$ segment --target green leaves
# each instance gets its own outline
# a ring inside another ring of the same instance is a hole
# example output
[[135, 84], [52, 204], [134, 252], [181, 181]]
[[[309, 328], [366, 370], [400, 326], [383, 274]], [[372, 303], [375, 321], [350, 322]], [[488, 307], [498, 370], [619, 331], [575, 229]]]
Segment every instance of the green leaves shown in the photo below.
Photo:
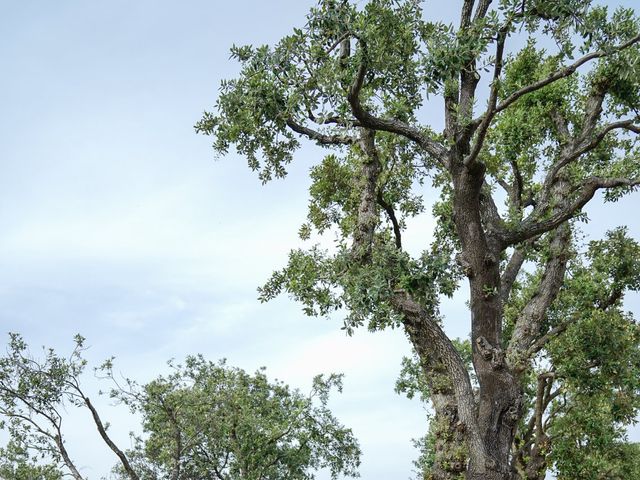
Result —
[[331, 389], [341, 389], [341, 375], [316, 376], [309, 396], [278, 381], [270, 382], [262, 369], [251, 375], [240, 369], [227, 366], [225, 362], [212, 363], [199, 356], [187, 357], [184, 365], [173, 365], [173, 373], [146, 384], [133, 395], [126, 391], [116, 391], [115, 395], [143, 415], [144, 436], [138, 439], [134, 450], [129, 453], [139, 471], [144, 472], [142, 479], [168, 478], [177, 471], [181, 478], [205, 478], [237, 480], [282, 479], [312, 480], [316, 469], [326, 468], [334, 479], [339, 475], [357, 476], [360, 450], [351, 430], [342, 426], [327, 408]]
[[[132, 380], [114, 379], [112, 358], [106, 361], [95, 372], [114, 383], [109, 397], [123, 403], [142, 416], [143, 437], [133, 437], [134, 448], [125, 454], [110, 442], [103, 430], [99, 433], [122, 462], [113, 469], [119, 478], [149, 480], [184, 478], [202, 478], [224, 480], [312, 480], [317, 469], [327, 469], [332, 478], [358, 475], [360, 450], [352, 431], [339, 423], [327, 406], [331, 390], [342, 388], [342, 375], [316, 376], [308, 396], [279, 381], [269, 381], [262, 368], [252, 375], [221, 362], [208, 362], [201, 356], [189, 356], [181, 366], [169, 361], [172, 372], [141, 386]], [[52, 350], [46, 350], [44, 360], [34, 359], [20, 335], [12, 334], [7, 356], [0, 358], [0, 428], [9, 433], [9, 441], [0, 451], [0, 476], [17, 480], [61, 480], [64, 475], [83, 480], [67, 451], [62, 426], [67, 406], [88, 406], [96, 425], [86, 426], [93, 432], [104, 424], [82, 389], [80, 377], [86, 363], [81, 356], [84, 338], [76, 336], [76, 348], [69, 357], [61, 357]]]
[[[238, 79], [224, 83], [215, 114], [206, 114], [198, 128], [214, 137], [214, 147], [221, 154], [234, 144], [264, 181], [283, 174], [299, 143], [292, 131], [332, 151], [312, 169], [308, 216], [298, 235], [306, 242], [316, 235], [334, 235], [333, 248], [308, 247], [292, 251], [287, 266], [276, 272], [259, 291], [262, 302], [285, 292], [301, 303], [306, 315], [344, 314], [344, 331], [404, 327], [421, 356], [420, 363], [406, 363], [399, 389], [428, 396], [451, 388], [446, 373], [465, 373], [456, 354], [445, 360], [433, 357], [433, 338], [439, 338], [439, 297], [453, 295], [464, 275], [471, 284], [472, 331], [492, 339], [491, 372], [477, 351], [475, 361], [486, 383], [479, 398], [458, 392], [455, 401], [476, 405], [485, 413], [505, 400], [494, 386], [513, 383], [507, 417], [515, 422], [523, 405], [515, 464], [539, 478], [553, 461], [563, 476], [580, 461], [589, 466], [580, 473], [632, 471], [617, 462], [631, 451], [623, 444], [622, 427], [637, 413], [637, 357], [637, 324], [619, 307], [625, 290], [639, 288], [639, 247], [619, 229], [579, 253], [574, 220], [587, 218], [581, 210], [601, 188], [607, 201], [614, 201], [634, 189], [640, 178], [638, 142], [640, 90], [640, 22], [632, 10], [609, 11], [589, 0], [465, 2], [459, 27], [439, 21], [416, 0], [373, 0], [360, 4], [334, 0], [321, 0], [308, 16], [307, 23], [273, 47], [234, 47], [231, 55], [243, 64]], [[426, 211], [427, 199], [436, 196], [434, 242], [420, 253], [403, 251], [409, 220]], [[456, 472], [486, 468], [466, 464], [464, 448], [446, 459], [452, 465], [433, 465], [433, 437], [424, 442], [426, 464]], [[419, 123], [440, 101], [427, 104], [435, 96], [444, 104], [442, 135]], [[480, 434], [509, 440], [511, 423]], [[464, 432], [451, 425], [462, 446], [473, 435], [473, 417]], [[499, 449], [505, 471], [510, 445]], [[436, 195], [424, 195], [427, 176]], [[438, 449], [456, 441], [442, 437]], [[503, 418], [504, 411], [490, 411], [491, 418]], [[506, 260], [509, 248], [516, 249], [511, 261]], [[440, 420], [449, 415], [441, 405]], [[518, 397], [518, 381], [526, 393]], [[477, 421], [486, 430], [486, 417]]]
[[68, 357], [59, 356], [51, 349], [42, 348], [42, 358], [34, 358], [28, 350], [27, 344], [19, 334], [10, 333], [6, 355], [0, 358], [0, 429], [6, 430], [10, 439], [4, 449], [0, 449], [5, 459], [5, 463], [0, 462], [0, 473], [5, 472], [8, 478], [41, 478], [45, 480], [57, 480], [62, 477], [62, 469], [75, 469], [70, 459], [65, 458], [63, 436], [61, 426], [64, 409], [71, 406], [77, 407], [84, 404], [84, 398], [77, 382], [87, 364], [81, 355], [84, 348], [84, 338], [79, 335], [74, 336], [75, 348]]
[[0, 448], [0, 478], [14, 480], [63, 480], [63, 474], [55, 464], [47, 464], [43, 463], [39, 455], [32, 455], [26, 445], [23, 439], [18, 439], [14, 437], [7, 444], [4, 448]]
[[586, 254], [589, 264], [582, 264], [577, 257], [571, 267], [572, 273], [550, 313], [550, 321], [553, 327], [568, 322], [567, 330], [549, 344], [547, 350], [548, 360], [552, 365], [557, 387], [561, 395], [551, 404], [549, 430], [555, 440], [550, 454], [562, 479], [592, 478], [625, 478], [621, 472], [632, 467], [633, 461], [625, 453], [630, 446], [625, 445], [625, 425], [634, 421], [640, 409], [640, 327], [630, 314], [621, 309], [621, 300], [625, 291], [639, 289], [638, 243], [628, 237], [623, 227], [607, 233], [606, 239], [590, 242]]

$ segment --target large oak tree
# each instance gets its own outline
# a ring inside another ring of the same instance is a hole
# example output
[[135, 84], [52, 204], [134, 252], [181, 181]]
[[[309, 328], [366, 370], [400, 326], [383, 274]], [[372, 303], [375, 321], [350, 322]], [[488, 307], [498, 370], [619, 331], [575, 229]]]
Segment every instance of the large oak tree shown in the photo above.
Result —
[[[632, 10], [611, 10], [588, 0], [463, 0], [456, 25], [437, 21], [438, 3], [413, 0], [372, 0], [365, 2], [321, 0], [298, 29], [274, 46], [234, 46], [231, 55], [241, 63], [240, 75], [223, 83], [216, 107], [195, 128], [214, 137], [214, 149], [222, 155], [235, 148], [264, 181], [283, 176], [302, 140], [310, 140], [329, 151], [323, 161], [312, 168], [308, 221], [299, 232], [304, 240], [314, 232], [338, 234], [334, 249], [326, 251], [318, 247], [292, 251], [288, 265], [276, 272], [260, 292], [265, 301], [285, 291], [303, 304], [306, 314], [323, 315], [339, 310], [346, 312], [345, 329], [401, 327], [415, 350], [418, 369], [407, 365], [406, 384], [419, 384], [435, 410], [426, 444], [425, 478], [542, 479], [551, 467], [563, 478], [628, 478], [633, 447], [624, 443], [624, 426], [633, 420], [639, 407], [640, 328], [622, 308], [623, 293], [640, 287], [639, 247], [621, 228], [586, 246], [581, 240], [578, 222], [585, 219], [583, 208], [600, 192], [609, 203], [634, 190], [640, 182], [637, 135], [640, 131], [640, 23]], [[438, 306], [441, 295], [452, 295], [463, 281], [468, 283], [470, 343], [452, 341], [444, 332]], [[410, 255], [402, 246], [408, 220], [425, 210], [424, 193], [431, 187], [440, 197], [432, 211], [437, 221], [434, 244], [419, 255]], [[444, 127], [440, 132], [423, 120], [439, 113]]]

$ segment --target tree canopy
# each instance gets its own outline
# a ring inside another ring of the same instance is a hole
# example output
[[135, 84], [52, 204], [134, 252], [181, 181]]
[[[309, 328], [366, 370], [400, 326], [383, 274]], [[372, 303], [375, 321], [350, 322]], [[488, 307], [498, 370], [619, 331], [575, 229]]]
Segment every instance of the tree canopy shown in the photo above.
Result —
[[[269, 382], [262, 369], [251, 375], [240, 369], [227, 366], [224, 362], [214, 364], [197, 356], [187, 358], [183, 367], [178, 365], [170, 376], [162, 376], [140, 388], [115, 389], [111, 394], [142, 414], [145, 438], [138, 438], [134, 449], [128, 453], [141, 480], [178, 479], [260, 480], [313, 479], [317, 470], [326, 468], [333, 479], [340, 475], [357, 476], [360, 451], [352, 432], [341, 425], [326, 407], [331, 387], [341, 389], [341, 376], [315, 377], [310, 395], [306, 396], [280, 382]], [[128, 479], [125, 471], [120, 470], [121, 479]]]
[[97, 432], [119, 461], [113, 473], [122, 480], [279, 480], [283, 479], [312, 480], [320, 469], [325, 469], [332, 478], [357, 475], [361, 451], [353, 433], [334, 417], [327, 406], [331, 388], [341, 390], [341, 375], [316, 376], [310, 393], [306, 395], [278, 381], [269, 381], [262, 368], [252, 375], [223, 362], [212, 363], [199, 356], [188, 357], [183, 365], [169, 364], [173, 372], [142, 385], [113, 374], [113, 358], [95, 370], [112, 387], [107, 391], [113, 400], [123, 403], [142, 416], [142, 432], [133, 436], [133, 448], [124, 450], [117, 446], [99, 412], [81, 385], [81, 377], [87, 363], [82, 356], [85, 340], [77, 335], [75, 349], [67, 358], [50, 349], [44, 351], [43, 358], [34, 357], [20, 335], [12, 334], [7, 355], [0, 358], [0, 428], [9, 434], [9, 442], [0, 451], [0, 477], [15, 480], [59, 480], [69, 476], [77, 480], [86, 480], [66, 441], [63, 424], [69, 408], [85, 408], [92, 419], [87, 418], [86, 432]]
[[[316, 234], [335, 234], [334, 248], [323, 249], [316, 245], [292, 251], [287, 265], [275, 272], [259, 292], [263, 301], [287, 292], [312, 316], [344, 312], [344, 330], [403, 328], [415, 352], [415, 359], [406, 361], [399, 389], [422, 392], [434, 408], [423, 458], [424, 478], [541, 479], [552, 469], [562, 478], [624, 478], [637, 467], [632, 455], [636, 447], [625, 443], [625, 427], [635, 419], [639, 408], [639, 326], [623, 305], [624, 293], [639, 289], [638, 245], [622, 227], [586, 244], [581, 237], [580, 222], [587, 220], [584, 208], [598, 193], [609, 204], [634, 191], [640, 183], [638, 136], [640, 132], [640, 23], [633, 9], [610, 9], [591, 0], [462, 0], [457, 25], [438, 20], [435, 5], [414, 0], [321, 0], [297, 29], [273, 46], [235, 46], [230, 50], [242, 69], [236, 78], [224, 81], [215, 107], [195, 127], [212, 138], [215, 151], [222, 156], [235, 147], [263, 182], [284, 176], [302, 141], [311, 141], [328, 151], [323, 160], [311, 168], [308, 217], [299, 234], [304, 241]], [[453, 295], [464, 281], [469, 285], [469, 341], [453, 341], [443, 332], [439, 298]], [[430, 212], [437, 221], [432, 244], [416, 255], [402, 248], [409, 220], [427, 213], [426, 192], [440, 196]]]

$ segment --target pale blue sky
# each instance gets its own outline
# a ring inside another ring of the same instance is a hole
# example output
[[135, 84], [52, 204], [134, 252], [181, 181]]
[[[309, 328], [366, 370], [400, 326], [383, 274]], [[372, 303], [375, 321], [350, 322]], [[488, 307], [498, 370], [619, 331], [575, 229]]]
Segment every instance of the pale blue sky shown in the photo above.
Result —
[[[20, 331], [31, 344], [69, 349], [73, 333], [82, 332], [91, 347], [87, 355], [94, 362], [115, 354], [123, 372], [144, 381], [161, 372], [167, 359], [199, 352], [212, 359], [227, 357], [230, 363], [252, 370], [264, 364], [270, 373], [304, 389], [316, 372], [345, 371], [345, 392], [333, 401], [335, 413], [358, 435], [364, 450], [362, 477], [372, 480], [410, 477], [414, 455], [410, 440], [426, 429], [422, 407], [392, 393], [402, 355], [409, 351], [401, 332], [364, 333], [346, 339], [339, 330], [340, 322], [303, 318], [298, 306], [284, 298], [263, 306], [256, 301], [256, 289], [274, 269], [284, 264], [288, 250], [298, 245], [297, 228], [304, 219], [308, 168], [321, 157], [315, 148], [302, 149], [287, 180], [262, 186], [243, 160], [233, 155], [215, 162], [208, 138], [195, 135], [192, 127], [204, 110], [214, 104], [220, 79], [233, 76], [237, 66], [229, 60], [228, 48], [234, 43], [271, 43], [301, 24], [312, 0], [234, 1], [39, 1], [0, 3], [0, 106], [0, 331]], [[69, 425], [70, 450], [91, 480], [105, 474], [115, 459], [95, 438], [87, 417], [75, 415]], [[637, 196], [604, 215], [599, 207], [591, 210], [597, 230], [626, 222]], [[449, 331], [463, 336], [469, 324], [462, 299], [446, 304]], [[104, 407], [121, 442], [136, 423], [125, 411]], [[407, 244], [417, 249], [430, 235], [431, 223], [421, 218]], [[433, 1], [430, 8], [444, 9], [439, 16], [450, 16], [459, 2]], [[631, 230], [640, 238], [638, 223]]]

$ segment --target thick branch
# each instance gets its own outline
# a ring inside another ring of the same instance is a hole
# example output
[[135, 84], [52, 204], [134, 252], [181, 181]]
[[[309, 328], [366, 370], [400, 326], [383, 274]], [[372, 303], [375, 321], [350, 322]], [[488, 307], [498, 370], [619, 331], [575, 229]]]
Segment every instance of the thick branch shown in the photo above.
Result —
[[360, 144], [365, 157], [362, 162], [361, 181], [362, 182], [356, 227], [354, 232], [353, 247], [355, 255], [361, 262], [365, 263], [370, 259], [373, 240], [376, 225], [378, 221], [378, 215], [376, 207], [378, 194], [377, 193], [377, 184], [379, 175], [381, 170], [381, 166], [377, 150], [375, 146], [375, 131], [367, 129], [361, 129], [361, 137]]
[[582, 136], [583, 138], [593, 133], [601, 117], [603, 110], [603, 105], [607, 92], [607, 85], [605, 82], [601, 82], [593, 85], [591, 93], [586, 100], [585, 108], [584, 123], [582, 130]]
[[640, 185], [640, 179], [590, 177], [584, 180], [584, 184], [575, 199], [567, 205], [560, 209], [545, 220], [541, 220], [536, 222], [534, 218], [530, 217], [522, 223], [519, 229], [506, 235], [504, 239], [504, 246], [514, 245], [528, 239], [542, 234], [552, 230], [574, 217], [593, 197], [597, 190], [621, 187], [634, 187]]
[[476, 417], [476, 407], [470, 377], [464, 362], [458, 352], [442, 329], [426, 310], [407, 293], [399, 290], [392, 299], [393, 304], [404, 317], [406, 329], [419, 356], [428, 356], [437, 355], [445, 369], [446, 374], [451, 383], [456, 399], [460, 418], [470, 434], [468, 438], [474, 448], [478, 448], [477, 452], [484, 452], [484, 447], [479, 434]]
[[476, 21], [485, 17], [488, 11], [489, 7], [492, 2], [492, 0], [480, 0], [480, 2], [478, 6], [474, 17], [474, 21]]
[[485, 232], [488, 237], [497, 237], [503, 235], [504, 231], [504, 225], [492, 195], [490, 187], [485, 183], [479, 197], [480, 205], [480, 213]]
[[516, 248], [513, 253], [502, 274], [500, 284], [500, 296], [503, 306], [508, 301], [512, 288], [524, 262], [525, 258], [524, 252], [520, 249]]
[[474, 3], [475, 5], [475, 0], [465, 0], [461, 12], [461, 18], [460, 25], [461, 29], [466, 28], [470, 25], [473, 11]]
[[551, 109], [550, 115], [551, 119], [554, 124], [561, 144], [565, 144], [570, 138], [571, 134], [568, 123], [566, 119], [560, 112], [557, 108]]
[[545, 269], [536, 292], [527, 304], [518, 318], [507, 351], [507, 359], [511, 367], [518, 371], [522, 371], [527, 367], [528, 359], [528, 349], [539, 333], [542, 322], [548, 309], [557, 296], [564, 280], [571, 237], [570, 225], [564, 225], [556, 231], [550, 244], [551, 256], [545, 265]]

